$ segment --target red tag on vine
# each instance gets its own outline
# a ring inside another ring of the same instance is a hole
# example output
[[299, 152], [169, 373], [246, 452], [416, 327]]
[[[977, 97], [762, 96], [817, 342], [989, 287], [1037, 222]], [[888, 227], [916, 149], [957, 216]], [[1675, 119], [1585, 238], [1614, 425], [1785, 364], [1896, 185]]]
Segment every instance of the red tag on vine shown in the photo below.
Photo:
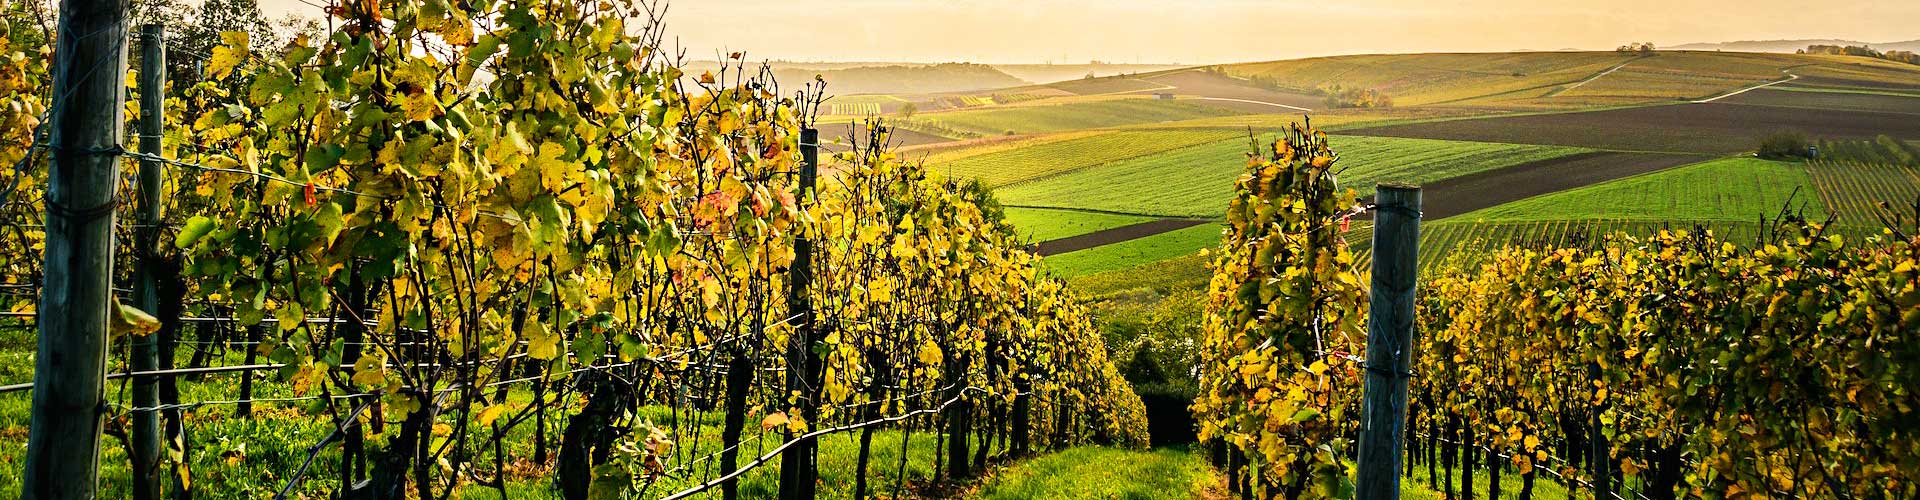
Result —
[[304, 199], [307, 205], [310, 206], [317, 204], [317, 191], [316, 186], [310, 182], [304, 185]]
[[1342, 217], [1340, 224], [1340, 232], [1344, 233], [1349, 231], [1350, 227], [1351, 217], [1350, 216], [1346, 217]]

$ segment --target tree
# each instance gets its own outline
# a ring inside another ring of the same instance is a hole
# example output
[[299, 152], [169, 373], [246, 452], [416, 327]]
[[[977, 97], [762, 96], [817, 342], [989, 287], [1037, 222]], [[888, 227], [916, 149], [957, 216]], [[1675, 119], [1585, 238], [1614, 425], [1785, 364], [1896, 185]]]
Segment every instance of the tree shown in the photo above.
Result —
[[898, 108], [898, 112], [902, 119], [912, 119], [918, 111], [917, 104], [909, 102], [902, 105]]

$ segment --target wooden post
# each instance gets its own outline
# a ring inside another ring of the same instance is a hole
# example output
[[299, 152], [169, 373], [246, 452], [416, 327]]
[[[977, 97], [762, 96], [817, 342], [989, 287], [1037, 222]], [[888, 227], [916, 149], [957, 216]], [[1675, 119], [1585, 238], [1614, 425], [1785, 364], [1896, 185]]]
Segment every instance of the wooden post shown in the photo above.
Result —
[[124, 114], [128, 0], [62, 0], [54, 59], [49, 141], [53, 159], [48, 175], [42, 292], [38, 308], [38, 346], [27, 455], [24, 460], [23, 499], [95, 499], [103, 413], [103, 396], [114, 247], [114, 214]]
[[1370, 307], [1368, 321], [1367, 368], [1361, 412], [1362, 416], [1355, 498], [1394, 500], [1400, 495], [1399, 477], [1407, 413], [1417, 277], [1421, 194], [1419, 187], [1381, 183], [1377, 185]]
[[[1593, 484], [1595, 499], [1606, 500], [1615, 497], [1612, 484], [1610, 448], [1602, 427], [1601, 414], [1607, 409], [1607, 405], [1603, 404], [1592, 407], [1590, 418], [1589, 444], [1591, 445], [1589, 463], [1594, 477]], [[1598, 363], [1589, 363], [1587, 369], [1590, 380], [1601, 381], [1601, 371]]]
[[[793, 409], [799, 410], [809, 425], [817, 425], [816, 394], [818, 387], [812, 380], [819, 369], [819, 356], [812, 351], [816, 327], [808, 292], [812, 279], [811, 269], [812, 247], [810, 241], [803, 237], [794, 241], [794, 261], [790, 268], [788, 298], [789, 314], [798, 316], [793, 334], [789, 336], [787, 359], [788, 365], [786, 387], [789, 395], [800, 394], [792, 400]], [[791, 500], [810, 500], [814, 498], [816, 471], [816, 446], [813, 438], [798, 438], [802, 440], [782, 454], [780, 498]], [[803, 204], [812, 203], [817, 176], [819, 134], [817, 129], [803, 128], [799, 139], [802, 156], [797, 197]], [[801, 434], [789, 431], [789, 437]]]
[[[725, 414], [722, 435], [722, 447], [720, 459], [721, 473], [730, 474], [738, 470], [738, 452], [746, 417], [746, 404], [753, 378], [754, 367], [743, 348], [734, 345], [727, 350], [730, 354], [726, 379]], [[723, 500], [739, 500], [737, 478], [728, 478], [721, 483]]]
[[[137, 210], [134, 247], [136, 259], [134, 294], [135, 307], [159, 317], [158, 272], [156, 258], [161, 206], [161, 162], [143, 158], [139, 165], [136, 196]], [[164, 26], [157, 24], [142, 25], [139, 40], [142, 57], [138, 83], [140, 95], [139, 152], [159, 156], [164, 123], [165, 73]], [[153, 500], [160, 497], [160, 431], [159, 412], [155, 410], [133, 411], [130, 440], [133, 487], [133, 497], [137, 500]], [[131, 365], [136, 372], [158, 370], [158, 335], [145, 335], [133, 338]], [[132, 398], [135, 408], [155, 408], [159, 403], [158, 376], [134, 377]]]

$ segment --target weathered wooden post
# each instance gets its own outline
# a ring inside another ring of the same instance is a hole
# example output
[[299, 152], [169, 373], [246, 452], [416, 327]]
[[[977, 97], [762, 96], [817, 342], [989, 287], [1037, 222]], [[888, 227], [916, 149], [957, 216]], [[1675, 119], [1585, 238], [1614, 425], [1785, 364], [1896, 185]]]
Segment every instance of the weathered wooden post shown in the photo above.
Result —
[[1367, 352], [1355, 498], [1374, 500], [1394, 500], [1399, 498], [1399, 481], [1407, 411], [1418, 266], [1417, 262], [1421, 203], [1420, 187], [1395, 184], [1379, 184], [1377, 188]]
[[113, 227], [124, 113], [128, 0], [62, 0], [54, 59], [49, 143], [53, 158], [48, 174], [43, 279], [38, 311], [38, 346], [27, 455], [24, 460], [22, 495], [26, 500], [95, 499], [101, 435], [114, 242]]
[[[136, 308], [159, 317], [158, 272], [156, 258], [161, 206], [160, 188], [163, 164], [144, 157], [139, 164], [136, 190], [135, 267], [136, 278], [133, 293]], [[136, 408], [150, 408], [133, 412], [130, 433], [133, 495], [136, 500], [153, 500], [160, 497], [160, 412], [152, 409], [159, 405], [159, 385], [157, 376], [135, 376], [133, 382], [133, 403]], [[138, 78], [140, 96], [139, 153], [161, 155], [161, 136], [164, 130], [165, 67], [164, 25], [148, 24], [141, 27], [140, 38], [142, 65]], [[159, 370], [159, 335], [150, 334], [133, 338], [131, 367], [136, 372]]]
[[[794, 241], [794, 261], [790, 268], [788, 304], [790, 315], [798, 316], [788, 344], [786, 388], [795, 407], [790, 410], [799, 410], [808, 425], [817, 424], [816, 400], [819, 387], [812, 380], [820, 365], [819, 355], [812, 351], [816, 325], [808, 293], [812, 280], [811, 265], [812, 245], [804, 234]], [[789, 431], [790, 439], [801, 440], [782, 454], [780, 498], [792, 500], [810, 500], [814, 498], [816, 473], [816, 447], [814, 438], [796, 437], [804, 432]], [[812, 203], [817, 176], [819, 133], [817, 129], [803, 128], [799, 140], [802, 155], [797, 198], [804, 204]]]

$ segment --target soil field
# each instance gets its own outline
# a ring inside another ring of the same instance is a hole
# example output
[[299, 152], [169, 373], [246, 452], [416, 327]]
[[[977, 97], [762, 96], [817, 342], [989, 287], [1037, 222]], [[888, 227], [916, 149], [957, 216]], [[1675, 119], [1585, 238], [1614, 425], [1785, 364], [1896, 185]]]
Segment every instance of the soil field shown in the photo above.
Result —
[[1726, 103], [1793, 107], [1798, 108], [1842, 110], [1920, 114], [1920, 97], [1905, 97], [1890, 95], [1815, 92], [1780, 90], [1769, 88], [1753, 91], [1721, 100]]
[[1350, 135], [1421, 138], [1507, 143], [1564, 145], [1635, 151], [1727, 154], [1752, 150], [1762, 135], [1782, 130], [1798, 130], [1813, 138], [1868, 139], [1884, 134], [1903, 139], [1920, 138], [1920, 119], [1904, 113], [1812, 109], [1717, 103], [1685, 104], [1584, 112], [1445, 121], [1366, 128], [1342, 131]]
[[1040, 243], [1033, 249], [1037, 255], [1044, 256], [1054, 255], [1097, 247], [1140, 238], [1208, 223], [1210, 221], [1198, 219], [1163, 219], [1118, 227]]
[[1694, 155], [1604, 152], [1591, 152], [1535, 162], [1438, 181], [1424, 186], [1423, 209], [1426, 220], [1441, 219], [1528, 198], [1702, 161], [1708, 157]]

